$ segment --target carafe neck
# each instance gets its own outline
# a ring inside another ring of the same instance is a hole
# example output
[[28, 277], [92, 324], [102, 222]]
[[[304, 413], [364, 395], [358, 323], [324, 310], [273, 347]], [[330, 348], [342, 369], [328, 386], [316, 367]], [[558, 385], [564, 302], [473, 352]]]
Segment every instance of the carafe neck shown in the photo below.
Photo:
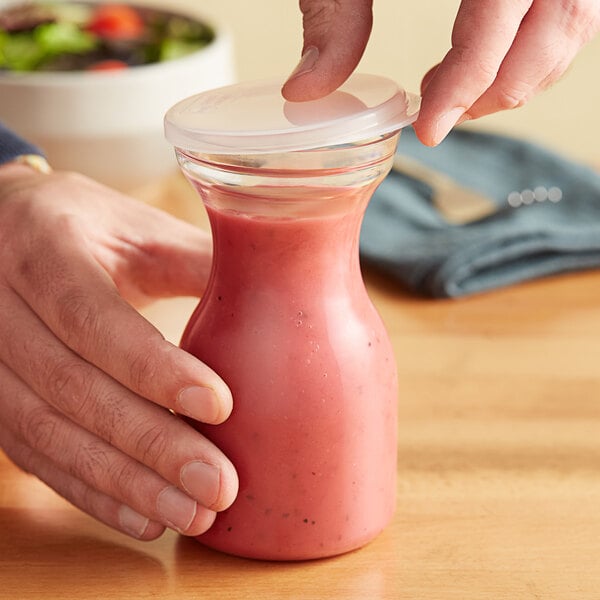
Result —
[[358, 252], [358, 238], [363, 213], [374, 190], [390, 169], [398, 137], [397, 133], [354, 145], [290, 153], [242, 156], [196, 156], [179, 152], [178, 157], [184, 172], [199, 193], [209, 214], [214, 243], [213, 277], [227, 273], [235, 274], [240, 286], [271, 280], [274, 286], [277, 279], [289, 286], [299, 285], [307, 278], [317, 278], [334, 285], [336, 281], [359, 275]]

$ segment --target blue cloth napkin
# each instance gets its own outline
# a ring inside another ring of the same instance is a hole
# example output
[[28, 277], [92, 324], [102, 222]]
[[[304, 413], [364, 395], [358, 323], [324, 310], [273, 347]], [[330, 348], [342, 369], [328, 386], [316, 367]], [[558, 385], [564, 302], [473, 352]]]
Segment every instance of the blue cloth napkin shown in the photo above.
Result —
[[[402, 131], [397, 151], [451, 177], [461, 184], [483, 193], [498, 204], [498, 212], [478, 221], [463, 225], [449, 225], [431, 202], [431, 188], [421, 181], [395, 172], [390, 173], [376, 191], [366, 212], [360, 239], [361, 260], [387, 273], [415, 293], [435, 297], [458, 297], [494, 289], [539, 277], [600, 266], [600, 176], [591, 169], [531, 143], [507, 137], [458, 129], [436, 148], [428, 148], [420, 144], [411, 128]], [[537, 201], [514, 208], [507, 202], [509, 194], [537, 188], [557, 188], [563, 192], [559, 202]]]

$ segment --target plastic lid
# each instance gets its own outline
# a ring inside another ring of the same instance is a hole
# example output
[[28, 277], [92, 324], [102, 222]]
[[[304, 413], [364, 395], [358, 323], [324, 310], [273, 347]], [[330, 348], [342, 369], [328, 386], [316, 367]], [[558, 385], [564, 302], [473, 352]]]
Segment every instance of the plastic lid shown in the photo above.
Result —
[[270, 153], [310, 149], [355, 142], [376, 137], [400, 129], [414, 121], [418, 114], [420, 99], [417, 95], [406, 92], [389, 78], [365, 74], [354, 74], [346, 83], [333, 93], [319, 100], [304, 102], [288, 102], [281, 95], [282, 81], [278, 79], [237, 84], [208, 91], [188, 98], [178, 103], [167, 112], [165, 119], [165, 133], [168, 140], [175, 146], [184, 150], [206, 153], [231, 154]]

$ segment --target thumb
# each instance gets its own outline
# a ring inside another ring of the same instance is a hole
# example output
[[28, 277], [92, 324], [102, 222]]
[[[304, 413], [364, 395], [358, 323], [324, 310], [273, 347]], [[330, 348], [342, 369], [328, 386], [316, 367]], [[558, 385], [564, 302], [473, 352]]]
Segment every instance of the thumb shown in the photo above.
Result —
[[301, 60], [282, 88], [283, 97], [291, 101], [300, 101], [313, 100], [331, 93], [346, 81], [361, 59], [371, 32], [372, 24], [372, 0], [300, 0], [300, 6], [303, 16], [304, 41]]
[[96, 248], [96, 258], [110, 275], [122, 296], [136, 306], [140, 306], [155, 298], [175, 296], [202, 296], [210, 274], [212, 258], [212, 240], [208, 233], [199, 228], [152, 207], [137, 203], [135, 215], [125, 214], [116, 235], [120, 243], [108, 243]]

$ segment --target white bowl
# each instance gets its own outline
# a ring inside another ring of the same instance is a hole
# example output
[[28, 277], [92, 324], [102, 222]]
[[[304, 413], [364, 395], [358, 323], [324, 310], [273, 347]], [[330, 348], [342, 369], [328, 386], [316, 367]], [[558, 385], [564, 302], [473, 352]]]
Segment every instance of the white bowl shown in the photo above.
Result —
[[177, 168], [173, 150], [163, 137], [163, 119], [165, 112], [179, 100], [202, 91], [232, 83], [235, 78], [232, 40], [230, 35], [222, 26], [195, 14], [186, 15], [205, 22], [215, 31], [215, 39], [202, 49], [180, 58], [118, 71], [0, 73], [0, 120], [20, 135], [43, 149], [51, 165], [56, 169], [78, 171], [106, 184], [124, 190], [128, 190], [164, 176]]

